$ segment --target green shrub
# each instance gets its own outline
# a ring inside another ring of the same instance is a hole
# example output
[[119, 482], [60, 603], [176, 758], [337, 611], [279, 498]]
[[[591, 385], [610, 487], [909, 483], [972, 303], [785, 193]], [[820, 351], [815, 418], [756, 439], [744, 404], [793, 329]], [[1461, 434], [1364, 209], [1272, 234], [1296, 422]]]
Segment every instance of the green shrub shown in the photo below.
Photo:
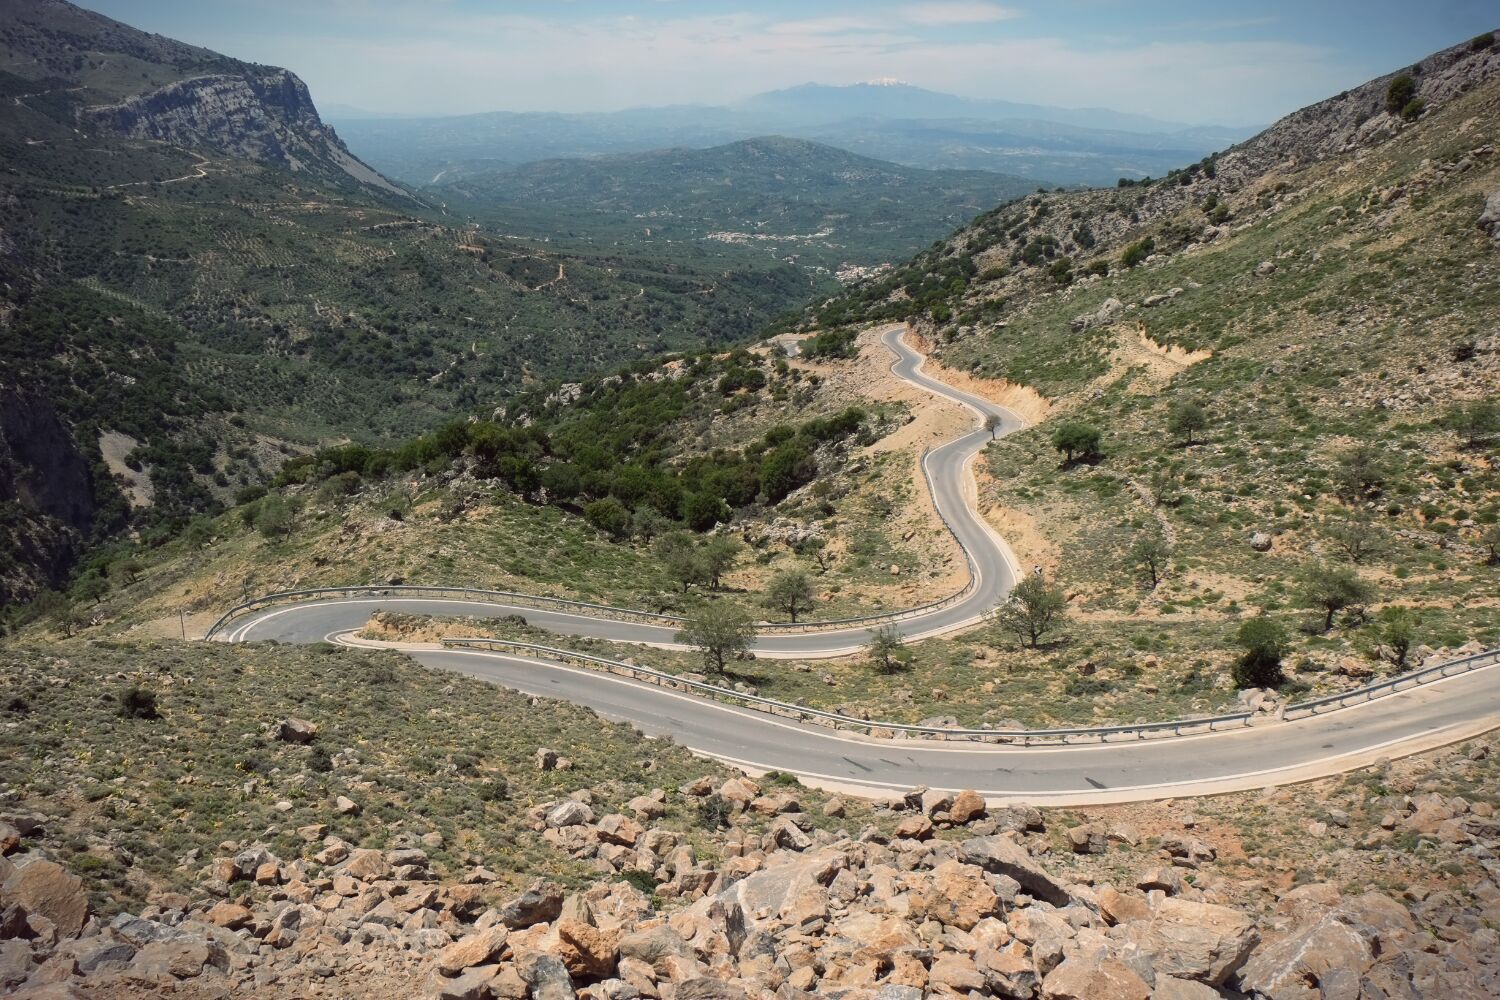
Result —
[[1385, 104], [1386, 111], [1392, 114], [1400, 114], [1416, 96], [1417, 90], [1417, 85], [1414, 79], [1407, 73], [1402, 73], [1393, 78], [1386, 89]]
[[156, 695], [151, 691], [135, 685], [125, 691], [121, 698], [120, 713], [124, 718], [148, 720], [160, 719]]
[[1149, 236], [1126, 247], [1122, 254], [1121, 263], [1127, 268], [1133, 268], [1145, 261], [1155, 248], [1154, 238]]
[[1284, 628], [1277, 622], [1263, 615], [1243, 621], [1236, 634], [1236, 641], [1244, 651], [1233, 667], [1233, 680], [1239, 688], [1278, 686], [1284, 680], [1281, 663], [1286, 651], [1287, 638]]

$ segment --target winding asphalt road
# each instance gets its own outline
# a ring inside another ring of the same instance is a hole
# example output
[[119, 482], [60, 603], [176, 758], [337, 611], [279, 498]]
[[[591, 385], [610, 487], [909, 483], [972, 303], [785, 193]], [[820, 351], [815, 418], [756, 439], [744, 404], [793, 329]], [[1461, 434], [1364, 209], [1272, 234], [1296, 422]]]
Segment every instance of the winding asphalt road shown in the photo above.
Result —
[[[1146, 741], [1043, 747], [945, 744], [905, 740], [878, 740], [764, 715], [626, 679], [539, 659], [483, 651], [409, 648], [408, 653], [425, 665], [475, 676], [529, 694], [565, 699], [751, 771], [780, 770], [795, 773], [810, 783], [869, 796], [920, 784], [945, 789], [975, 788], [993, 802], [1095, 804], [1242, 790], [1321, 777], [1390, 757], [1452, 743], [1500, 726], [1500, 668], [1484, 668], [1326, 715], [1229, 731]], [[991, 438], [990, 430], [978, 429], [929, 452], [922, 461], [934, 502], [969, 558], [974, 583], [961, 601], [902, 621], [897, 628], [911, 640], [953, 631], [974, 623], [1005, 596], [1020, 571], [1007, 547], [975, 510], [969, 465]], [[275, 640], [300, 643], [333, 640], [359, 629], [379, 608], [445, 615], [521, 614], [536, 626], [567, 635], [672, 646], [672, 629], [487, 602], [384, 598], [348, 598], [266, 609], [237, 624], [226, 636], [230, 641]], [[882, 340], [897, 356], [892, 371], [916, 385], [970, 407], [978, 420], [994, 414], [1003, 435], [1023, 425], [1016, 415], [1000, 406], [946, 385], [922, 373], [922, 357], [905, 344], [899, 326], [883, 331]], [[754, 647], [758, 657], [826, 657], [855, 651], [868, 641], [868, 630], [852, 629], [761, 637]]]

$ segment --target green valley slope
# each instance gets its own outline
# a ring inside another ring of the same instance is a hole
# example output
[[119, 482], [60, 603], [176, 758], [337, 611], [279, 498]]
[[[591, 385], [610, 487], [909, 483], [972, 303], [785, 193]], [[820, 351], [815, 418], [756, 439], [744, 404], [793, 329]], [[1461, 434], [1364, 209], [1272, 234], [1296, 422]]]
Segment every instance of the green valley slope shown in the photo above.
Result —
[[987, 207], [1034, 190], [1035, 181], [986, 171], [924, 170], [871, 159], [815, 142], [772, 136], [703, 149], [674, 149], [586, 158], [551, 159], [510, 168], [455, 167], [423, 192], [505, 231], [540, 237], [563, 231], [607, 245], [626, 239], [641, 247], [712, 242], [758, 248], [771, 255], [832, 272], [845, 264], [869, 266], [892, 262], [949, 233]]

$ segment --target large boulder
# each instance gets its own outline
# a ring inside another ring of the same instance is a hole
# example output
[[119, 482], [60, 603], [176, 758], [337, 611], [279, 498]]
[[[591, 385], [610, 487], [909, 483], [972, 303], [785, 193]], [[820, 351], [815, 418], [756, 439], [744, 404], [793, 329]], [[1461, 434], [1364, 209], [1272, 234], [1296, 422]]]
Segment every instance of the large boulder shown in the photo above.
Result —
[[746, 1000], [747, 995], [744, 987], [735, 982], [709, 977], [696, 977], [677, 984], [675, 995], [676, 1000]]
[[212, 968], [222, 972], [227, 970], [229, 965], [227, 952], [218, 942], [177, 938], [151, 942], [143, 947], [135, 956], [132, 968], [139, 974], [150, 976], [169, 975], [178, 979], [197, 977]]
[[437, 964], [439, 971], [446, 975], [457, 975], [465, 969], [485, 964], [501, 956], [507, 942], [508, 930], [503, 924], [495, 924], [453, 942], [438, 955]]
[[621, 959], [630, 959], [651, 967], [660, 975], [666, 973], [667, 961], [672, 958], [693, 959], [694, 951], [679, 933], [664, 924], [656, 926], [634, 931], [623, 936], [619, 942], [618, 953]]
[[318, 731], [318, 726], [308, 720], [292, 717], [280, 721], [273, 726], [273, 736], [280, 741], [299, 744], [309, 744], [316, 738]]
[[1114, 932], [1149, 956], [1157, 973], [1219, 985], [1240, 968], [1258, 942], [1258, 933], [1251, 918], [1228, 907], [1167, 896], [1158, 903], [1148, 921], [1136, 921], [1118, 926]]
[[1111, 324], [1122, 315], [1125, 310], [1125, 305], [1120, 299], [1111, 297], [1107, 299], [1093, 312], [1077, 316], [1073, 318], [1070, 325], [1074, 331], [1079, 332]]
[[519, 896], [503, 904], [499, 911], [500, 921], [513, 930], [520, 930], [539, 923], [555, 921], [561, 913], [564, 895], [562, 885], [546, 880], [538, 880]]
[[1000, 901], [981, 868], [950, 859], [938, 865], [919, 885], [913, 893], [912, 909], [913, 915], [929, 917], [945, 925], [954, 926], [966, 931], [974, 927], [981, 919], [999, 913]]
[[589, 824], [593, 821], [593, 812], [586, 804], [568, 798], [548, 811], [545, 818], [546, 825], [551, 828], [558, 829]]
[[1098, 962], [1090, 961], [1077, 957], [1069, 957], [1047, 974], [1042, 983], [1043, 996], [1050, 1000], [1150, 1000], [1153, 995], [1152, 989], [1135, 971], [1117, 959], [1105, 958]]
[[618, 937], [580, 920], [562, 917], [555, 926], [559, 941], [558, 954], [571, 976], [580, 980], [599, 980], [613, 976], [618, 958]]
[[1392, 940], [1417, 933], [1417, 926], [1408, 912], [1398, 903], [1374, 892], [1346, 900], [1333, 909], [1318, 912], [1309, 908], [1294, 908], [1305, 917], [1289, 930], [1270, 939], [1257, 948], [1235, 978], [1239, 989], [1274, 999], [1305, 996], [1309, 987], [1321, 988], [1326, 996], [1338, 984], [1357, 983], [1382, 954], [1401, 950]]
[[392, 867], [382, 851], [374, 849], [357, 849], [352, 851], [342, 869], [342, 873], [359, 880], [368, 882], [388, 878], [392, 872]]
[[1489, 236], [1496, 244], [1500, 246], [1500, 190], [1496, 190], [1488, 195], [1483, 209], [1477, 221], [1478, 228]]
[[37, 860], [15, 867], [0, 885], [0, 909], [15, 905], [28, 915], [44, 917], [53, 923], [60, 937], [75, 937], [80, 933], [89, 912], [89, 904], [80, 879], [71, 875], [62, 866], [50, 861]]
[[948, 811], [951, 822], [962, 825], [969, 823], [985, 815], [986, 805], [983, 797], [973, 790], [963, 790], [956, 795]]
[[1019, 884], [1023, 890], [1033, 897], [1059, 907], [1066, 906], [1074, 901], [1063, 885], [1043, 870], [1031, 857], [1024, 847], [1002, 834], [967, 839], [959, 847], [959, 858], [966, 863], [978, 866], [986, 871], [1007, 876]]
[[551, 954], [537, 953], [526, 956], [518, 965], [518, 972], [529, 988], [532, 1000], [575, 1000], [576, 996], [568, 971], [561, 960]]
[[752, 873], [730, 885], [720, 894], [725, 900], [737, 903], [746, 915], [748, 925], [753, 929], [765, 920], [777, 917], [810, 886], [827, 886], [847, 861], [839, 851], [828, 850], [798, 855], [781, 855], [780, 862]]

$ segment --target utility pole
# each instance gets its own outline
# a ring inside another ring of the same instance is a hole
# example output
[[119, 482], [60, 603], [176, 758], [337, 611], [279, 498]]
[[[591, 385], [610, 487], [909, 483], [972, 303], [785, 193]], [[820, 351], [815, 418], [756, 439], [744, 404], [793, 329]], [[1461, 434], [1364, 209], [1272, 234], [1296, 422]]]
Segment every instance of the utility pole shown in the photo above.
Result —
[[186, 640], [185, 623], [185, 612], [180, 609], [179, 616], [182, 640]]

